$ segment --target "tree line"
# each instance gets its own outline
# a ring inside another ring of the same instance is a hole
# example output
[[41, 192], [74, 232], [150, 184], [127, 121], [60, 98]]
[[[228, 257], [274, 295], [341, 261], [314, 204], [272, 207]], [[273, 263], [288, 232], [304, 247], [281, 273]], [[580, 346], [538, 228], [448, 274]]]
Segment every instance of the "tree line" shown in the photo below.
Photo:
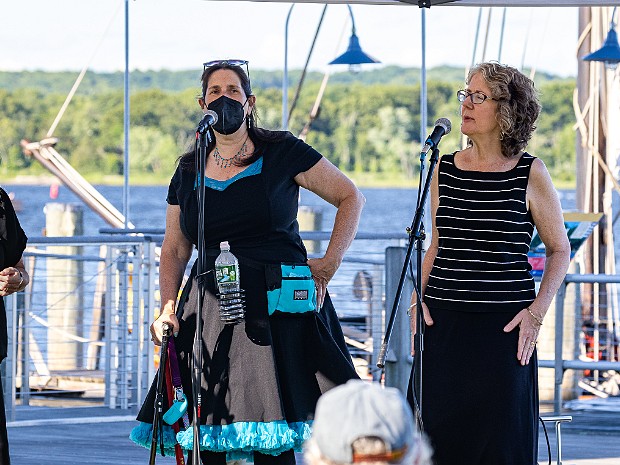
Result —
[[[393, 67], [356, 73], [338, 73], [330, 77], [317, 117], [311, 122], [306, 141], [341, 169], [355, 176], [369, 175], [384, 179], [410, 179], [417, 175], [420, 145], [420, 93], [419, 70]], [[132, 182], [144, 177], [164, 182], [172, 173], [178, 156], [193, 145], [195, 127], [202, 116], [196, 101], [199, 91], [199, 71], [147, 71], [131, 73], [130, 114], [130, 170]], [[56, 149], [83, 175], [119, 175], [123, 173], [123, 85], [121, 73], [102, 74], [88, 73], [53, 134], [60, 139]], [[0, 171], [5, 179], [20, 174], [36, 174], [45, 172], [37, 162], [21, 152], [20, 139], [38, 140], [44, 137], [73, 84], [75, 73], [48, 73], [40, 72], [0, 73]], [[527, 149], [546, 163], [555, 181], [565, 185], [575, 182], [575, 118], [571, 103], [576, 81], [541, 74], [537, 79], [542, 108], [536, 132]], [[453, 123], [453, 131], [443, 139], [440, 148], [443, 154], [461, 148], [459, 105], [455, 93], [463, 86], [464, 69], [443, 67], [429, 70], [427, 87], [428, 121], [429, 128], [438, 117], [448, 117]], [[256, 95], [260, 126], [272, 129], [281, 128], [281, 72], [251, 70], [253, 89]], [[289, 124], [290, 131], [297, 135], [309, 122], [309, 115], [317, 97], [323, 75], [310, 72], [306, 77]], [[293, 100], [301, 73], [293, 70], [290, 75], [289, 103]]]

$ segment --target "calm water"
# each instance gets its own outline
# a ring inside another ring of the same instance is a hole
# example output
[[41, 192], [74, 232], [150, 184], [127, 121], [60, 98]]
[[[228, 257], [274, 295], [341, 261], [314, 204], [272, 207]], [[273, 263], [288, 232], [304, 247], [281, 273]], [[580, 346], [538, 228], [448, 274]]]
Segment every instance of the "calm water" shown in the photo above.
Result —
[[[362, 189], [367, 201], [362, 214], [359, 230], [363, 232], [404, 232], [406, 227], [410, 226], [413, 219], [416, 197], [416, 189]], [[49, 202], [72, 203], [83, 205], [85, 235], [98, 235], [99, 229], [109, 227], [100, 217], [90, 211], [88, 207], [67, 188], [63, 186], [59, 188], [59, 195], [55, 200], [51, 199], [49, 186], [14, 185], [3, 185], [8, 192], [14, 192], [17, 203], [21, 204], [21, 209], [18, 214], [22, 226], [29, 237], [41, 236], [45, 226], [44, 206]], [[130, 203], [129, 208], [129, 219], [139, 228], [164, 228], [167, 186], [132, 186], [129, 190]], [[323, 229], [331, 229], [336, 209], [308, 191], [303, 191], [301, 195], [301, 205], [320, 206], [323, 213]], [[123, 189], [119, 186], [95, 186], [117, 209], [122, 212]], [[561, 191], [561, 196], [564, 210], [574, 209], [575, 203], [574, 191]]]
[[[403, 189], [378, 188], [374, 189], [361, 189], [367, 200], [359, 226], [359, 232], [370, 233], [388, 233], [402, 235], [412, 223], [414, 215], [417, 189]], [[50, 199], [50, 186], [18, 185], [4, 185], [6, 191], [15, 193], [15, 198], [21, 206], [18, 216], [27, 235], [31, 238], [43, 235], [45, 224], [45, 205], [50, 202], [71, 203], [82, 205], [84, 218], [84, 234], [89, 236], [98, 235], [101, 228], [110, 228], [107, 224], [66, 187], [60, 186], [57, 199]], [[138, 228], [165, 228], [165, 218], [167, 186], [132, 186], [129, 190], [129, 219]], [[396, 243], [388, 240], [376, 240], [372, 241], [354, 241], [347, 256], [374, 260], [382, 258], [385, 248]], [[333, 223], [336, 209], [309, 191], [301, 190], [301, 205], [316, 207], [322, 212], [323, 219], [322, 230], [331, 230]], [[123, 186], [95, 186], [106, 199], [122, 212]], [[575, 192], [571, 190], [564, 190], [559, 192], [564, 211], [575, 209]], [[620, 221], [616, 221], [614, 228], [615, 250], [620, 250]], [[614, 192], [614, 215], [618, 216], [620, 209], [620, 202], [618, 194]], [[620, 269], [620, 254], [616, 255], [616, 269]], [[323, 241], [322, 245], [323, 251], [327, 244]]]

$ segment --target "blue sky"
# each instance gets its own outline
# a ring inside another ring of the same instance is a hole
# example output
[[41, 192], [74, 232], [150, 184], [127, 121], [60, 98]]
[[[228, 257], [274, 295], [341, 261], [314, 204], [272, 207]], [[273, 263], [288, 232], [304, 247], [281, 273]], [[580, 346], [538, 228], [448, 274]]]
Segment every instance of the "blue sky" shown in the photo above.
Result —
[[[224, 57], [249, 59], [251, 69], [283, 69], [285, 21], [291, 3], [238, 2], [193, 0], [131, 0], [129, 4], [130, 18], [130, 69], [200, 69], [202, 61]], [[90, 61], [90, 69], [97, 71], [124, 70], [124, 0], [5, 0], [0, 8], [0, 70], [79, 70]], [[565, 76], [576, 74], [577, 8], [508, 8], [501, 61], [519, 67], [523, 65]], [[409, 66], [421, 66], [421, 10], [414, 6], [379, 6], [354, 4], [352, 8], [362, 49], [384, 63]], [[426, 11], [427, 67], [445, 64], [464, 66], [472, 61], [478, 14], [482, 11], [482, 22], [476, 60], [481, 62], [489, 8], [436, 6]], [[350, 32], [349, 14], [345, 5], [329, 5], [310, 63], [310, 69], [325, 71], [327, 63], [346, 49]], [[289, 28], [289, 69], [301, 68], [305, 63], [323, 6], [319, 4], [297, 4], [292, 12]], [[493, 8], [485, 59], [498, 59], [500, 30], [503, 8]]]

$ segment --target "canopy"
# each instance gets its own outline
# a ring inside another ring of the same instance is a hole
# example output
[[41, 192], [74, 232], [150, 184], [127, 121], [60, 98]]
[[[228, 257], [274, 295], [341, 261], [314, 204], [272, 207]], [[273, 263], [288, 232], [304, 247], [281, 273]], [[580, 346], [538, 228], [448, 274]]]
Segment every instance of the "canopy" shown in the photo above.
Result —
[[[620, 6], [620, 0], [548, 0], [544, 1], [538, 0], [419, 0], [322, 0], [296, 0], [295, 3], [365, 4], [384, 5], [402, 5], [407, 4], [420, 7], [437, 6], [457, 6], [500, 7], [531, 7], [535, 6], [546, 7], [575, 7], [582, 6], [586, 7], [603, 6]], [[291, 0], [251, 0], [258, 1], [278, 3], [291, 3]]]

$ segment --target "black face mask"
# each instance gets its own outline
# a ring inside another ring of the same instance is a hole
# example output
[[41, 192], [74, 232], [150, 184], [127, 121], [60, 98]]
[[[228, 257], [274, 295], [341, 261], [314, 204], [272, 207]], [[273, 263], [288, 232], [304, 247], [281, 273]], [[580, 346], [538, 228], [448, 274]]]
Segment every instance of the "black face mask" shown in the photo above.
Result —
[[207, 108], [216, 112], [218, 116], [218, 120], [213, 126], [214, 130], [221, 134], [228, 135], [237, 131], [243, 123], [245, 119], [244, 104], [242, 104], [238, 101], [223, 95], [209, 104]]

